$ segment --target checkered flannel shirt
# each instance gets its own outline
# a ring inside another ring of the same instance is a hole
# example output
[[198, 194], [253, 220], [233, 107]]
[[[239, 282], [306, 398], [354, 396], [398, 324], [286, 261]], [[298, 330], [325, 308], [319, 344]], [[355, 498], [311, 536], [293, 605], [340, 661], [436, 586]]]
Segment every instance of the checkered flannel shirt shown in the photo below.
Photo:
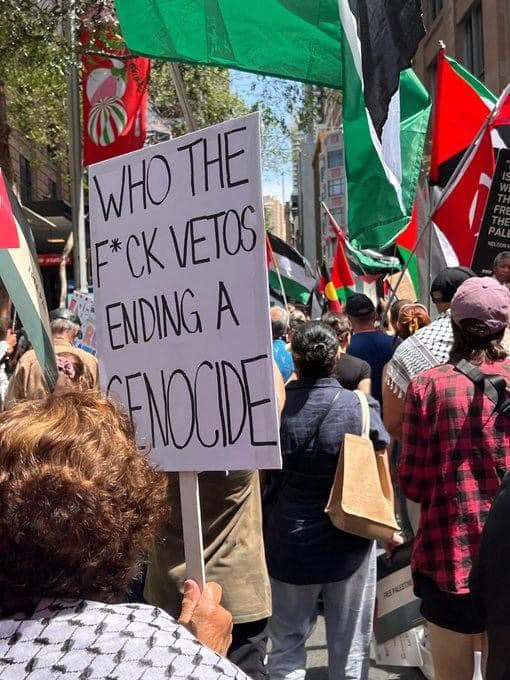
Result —
[[[399, 468], [399, 482], [402, 490], [408, 498], [421, 504], [420, 525], [416, 536], [412, 560], [412, 570], [431, 577], [441, 590], [460, 594], [469, 592], [468, 579], [473, 559], [478, 551], [483, 526], [499, 485], [499, 474], [510, 468], [510, 417], [497, 414], [493, 403], [466, 377], [454, 369], [453, 365], [447, 364], [422, 372], [411, 381], [406, 397], [403, 425], [402, 452]], [[481, 364], [482, 373], [502, 374], [510, 386], [510, 363]]]

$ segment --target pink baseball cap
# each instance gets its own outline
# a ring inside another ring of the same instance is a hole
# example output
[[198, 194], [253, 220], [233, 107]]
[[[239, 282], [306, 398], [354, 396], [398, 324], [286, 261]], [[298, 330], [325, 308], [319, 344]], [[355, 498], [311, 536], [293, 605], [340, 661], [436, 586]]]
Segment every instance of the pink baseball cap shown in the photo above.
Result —
[[468, 319], [473, 321], [466, 330], [472, 335], [483, 336], [489, 336], [497, 334], [510, 325], [510, 292], [507, 287], [500, 284], [496, 279], [489, 277], [473, 277], [466, 280], [458, 289], [451, 303], [451, 315], [454, 322], [458, 324], [463, 321]]

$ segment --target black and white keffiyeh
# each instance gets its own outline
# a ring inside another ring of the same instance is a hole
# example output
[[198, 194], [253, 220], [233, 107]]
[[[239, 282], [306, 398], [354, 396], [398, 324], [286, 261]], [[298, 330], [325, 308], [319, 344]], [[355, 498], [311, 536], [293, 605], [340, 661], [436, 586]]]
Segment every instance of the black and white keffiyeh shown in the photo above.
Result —
[[453, 333], [449, 311], [442, 314], [433, 322], [420, 330], [399, 345], [388, 365], [386, 373], [386, 383], [394, 393], [400, 397], [404, 397], [411, 379], [419, 373], [438, 365], [446, 363], [449, 359], [453, 341]]
[[227, 660], [201, 644], [191, 633], [159, 608], [143, 604], [106, 604], [92, 601], [54, 600], [47, 599], [40, 601], [30, 617], [19, 615], [0, 620], [0, 679], [5, 680], [47, 680], [52, 677], [71, 680], [163, 680], [168, 677], [177, 680], [249, 680], [246, 675]]

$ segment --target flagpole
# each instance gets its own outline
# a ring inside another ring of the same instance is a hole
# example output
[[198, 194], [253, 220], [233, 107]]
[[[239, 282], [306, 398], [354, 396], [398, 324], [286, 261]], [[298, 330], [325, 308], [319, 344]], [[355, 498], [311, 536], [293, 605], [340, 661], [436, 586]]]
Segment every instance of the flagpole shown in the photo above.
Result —
[[[179, 472], [179, 484], [185, 561], [186, 565], [186, 577], [196, 580], [202, 592], [205, 586], [205, 564], [203, 544], [199, 479], [198, 472]], [[196, 125], [178, 63], [171, 62], [171, 68], [172, 78], [188, 132], [196, 131]]]
[[272, 248], [271, 249], [271, 259], [274, 267], [276, 271], [284, 303], [285, 307], [286, 309], [288, 304], [288, 303], [282, 280], [281, 274], [275, 257]]
[[88, 292], [85, 221], [84, 204], [84, 194], [80, 108], [79, 85], [79, 72], [77, 60], [76, 37], [76, 9], [75, 0], [71, 0], [67, 18], [64, 25], [71, 58], [68, 77], [68, 96], [69, 144], [69, 164], [71, 180], [72, 202], [73, 261], [75, 289], [84, 292]]
[[190, 104], [187, 95], [184, 83], [178, 63], [170, 62], [172, 78], [179, 102], [188, 131], [189, 132], [196, 130], [196, 124]]
[[432, 219], [433, 213], [437, 211], [444, 201], [449, 190], [455, 183], [464, 168], [464, 162], [468, 159], [470, 154], [499, 112], [502, 104], [510, 93], [510, 84], [508, 84], [503, 91], [498, 101], [493, 109], [487, 117], [484, 123], [463, 156], [446, 185], [437, 203], [434, 207], [430, 206], [428, 217], [422, 232], [418, 237], [416, 243], [403, 267], [401, 274], [394, 289], [391, 294], [388, 306], [390, 307], [396, 297], [397, 290], [401, 284], [404, 277], [423, 237], [429, 230], [432, 223]]

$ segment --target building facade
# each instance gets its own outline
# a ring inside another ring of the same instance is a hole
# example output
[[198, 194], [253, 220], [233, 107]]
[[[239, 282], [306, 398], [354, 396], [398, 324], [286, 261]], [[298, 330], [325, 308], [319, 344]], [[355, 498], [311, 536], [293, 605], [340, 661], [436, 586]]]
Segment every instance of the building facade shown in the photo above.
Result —
[[436, 59], [440, 46], [440, 41], [444, 42], [448, 56], [454, 57], [478, 78], [482, 80], [494, 93], [499, 94], [510, 81], [510, 2], [506, 0], [423, 0], [424, 21], [427, 33], [418, 50], [414, 64], [415, 69], [427, 88], [432, 92], [435, 84]]
[[296, 234], [294, 246], [302, 253], [313, 267], [317, 259], [316, 240], [316, 205], [313, 159], [316, 145], [316, 135], [312, 132], [294, 134], [292, 153], [293, 157], [293, 191], [291, 197], [291, 203], [296, 213], [295, 222], [295, 230]]
[[266, 228], [279, 238], [285, 241], [287, 233], [286, 226], [284, 206], [282, 202], [277, 198], [273, 196], [263, 196], [265, 223]]
[[328, 218], [322, 205], [326, 205], [339, 227], [346, 231], [346, 184], [343, 137], [341, 130], [337, 129], [336, 131], [323, 130], [318, 136], [314, 163], [316, 190], [316, 218], [317, 250], [321, 259], [329, 264], [332, 260], [336, 249], [336, 239], [330, 227]]
[[[13, 182], [27, 220], [33, 233], [47, 301], [50, 308], [58, 306], [60, 298], [62, 282], [60, 267], [64, 247], [72, 231], [72, 214], [70, 202], [70, 187], [66, 161], [58, 158], [53, 148], [41, 148], [12, 129], [9, 138], [9, 148], [13, 174]], [[72, 283], [72, 257], [66, 259], [68, 283]]]

